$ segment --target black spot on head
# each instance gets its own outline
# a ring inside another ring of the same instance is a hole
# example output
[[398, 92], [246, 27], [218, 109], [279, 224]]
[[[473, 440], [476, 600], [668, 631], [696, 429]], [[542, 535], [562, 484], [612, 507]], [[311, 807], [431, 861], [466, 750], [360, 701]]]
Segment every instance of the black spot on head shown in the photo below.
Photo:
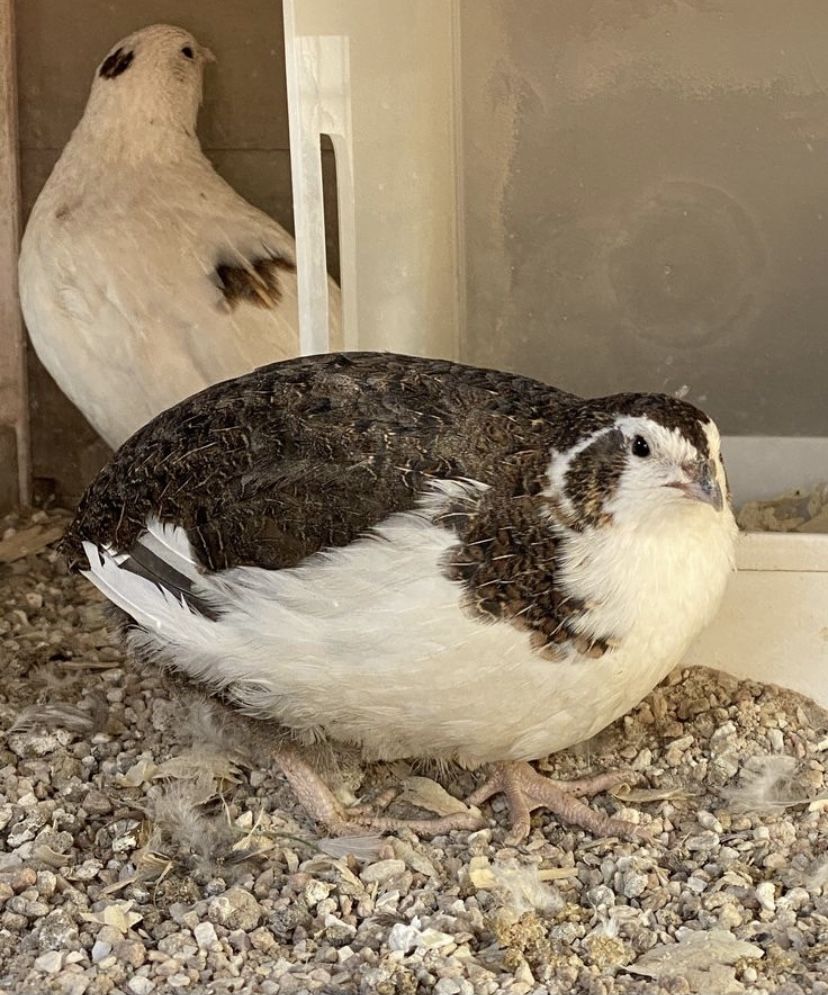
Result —
[[100, 67], [98, 75], [102, 78], [107, 79], [113, 79], [117, 77], [127, 70], [131, 64], [134, 58], [134, 53], [130, 50], [126, 50], [118, 48], [106, 58]]
[[181, 48], [181, 54], [190, 60], [194, 59], [194, 52], [191, 46], [186, 45]]

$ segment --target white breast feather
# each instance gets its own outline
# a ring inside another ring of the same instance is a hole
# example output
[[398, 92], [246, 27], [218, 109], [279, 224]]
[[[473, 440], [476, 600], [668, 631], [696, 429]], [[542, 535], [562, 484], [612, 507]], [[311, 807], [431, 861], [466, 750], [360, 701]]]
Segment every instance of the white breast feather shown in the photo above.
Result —
[[[415, 755], [454, 758], [471, 765], [496, 760], [536, 758], [585, 740], [639, 702], [680, 659], [691, 639], [715, 610], [730, 569], [729, 526], [717, 526], [721, 535], [697, 535], [685, 527], [665, 547], [664, 536], [631, 565], [629, 536], [616, 536], [608, 528], [587, 562], [575, 544], [562, 575], [575, 596], [598, 592], [602, 601], [592, 621], [624, 633], [620, 646], [596, 661], [573, 653], [562, 662], [547, 661], [530, 648], [528, 634], [505, 622], [484, 624], [462, 609], [462, 586], [445, 578], [441, 562], [456, 540], [452, 533], [429, 523], [430, 508], [391, 516], [370, 537], [310, 558], [297, 568], [277, 571], [243, 568], [199, 577], [196, 592], [223, 613], [218, 621], [207, 620], [148, 582], [130, 575], [127, 598], [150, 623], [146, 631], [136, 630], [131, 638], [135, 646], [155, 653], [194, 679], [227, 690], [248, 713], [276, 719], [307, 736], [324, 735], [362, 745], [367, 756], [385, 758]], [[117, 582], [107, 561], [101, 570], [93, 562], [91, 579], [111, 597]]]

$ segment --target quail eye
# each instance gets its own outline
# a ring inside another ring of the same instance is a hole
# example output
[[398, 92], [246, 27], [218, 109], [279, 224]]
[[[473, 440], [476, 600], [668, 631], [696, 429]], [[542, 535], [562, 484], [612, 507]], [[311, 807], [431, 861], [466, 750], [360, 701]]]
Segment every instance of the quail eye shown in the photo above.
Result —
[[181, 48], [181, 53], [188, 59], [192, 60], [194, 57], [194, 52], [191, 46], [187, 45]]
[[640, 435], [634, 437], [631, 448], [632, 454], [636, 456], [636, 457], [645, 458], [650, 455], [650, 449], [649, 445], [644, 437]]

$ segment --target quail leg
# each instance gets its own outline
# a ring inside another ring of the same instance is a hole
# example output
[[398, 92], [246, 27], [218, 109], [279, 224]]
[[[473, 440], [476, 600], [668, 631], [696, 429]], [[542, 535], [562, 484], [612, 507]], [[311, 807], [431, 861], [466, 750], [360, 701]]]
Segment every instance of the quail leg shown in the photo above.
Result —
[[639, 827], [630, 822], [600, 813], [583, 803], [580, 798], [594, 795], [622, 783], [625, 775], [618, 773], [607, 773], [591, 778], [573, 781], [558, 781], [539, 774], [525, 761], [497, 765], [491, 776], [466, 801], [468, 805], [479, 806], [497, 793], [504, 793], [508, 804], [513, 828], [507, 838], [507, 844], [517, 844], [528, 835], [530, 828], [530, 814], [534, 809], [545, 808], [561, 819], [598, 836], [618, 836], [632, 840], [640, 840], [644, 834]]
[[404, 819], [374, 815], [361, 811], [343, 809], [329, 788], [314, 770], [295, 751], [288, 748], [280, 748], [275, 755], [275, 759], [302, 806], [315, 821], [325, 826], [334, 835], [352, 835], [361, 833], [368, 829], [380, 831], [393, 831], [405, 828], [422, 835], [439, 835], [455, 830], [471, 830], [481, 828], [483, 821], [476, 813], [461, 813], [440, 818]]

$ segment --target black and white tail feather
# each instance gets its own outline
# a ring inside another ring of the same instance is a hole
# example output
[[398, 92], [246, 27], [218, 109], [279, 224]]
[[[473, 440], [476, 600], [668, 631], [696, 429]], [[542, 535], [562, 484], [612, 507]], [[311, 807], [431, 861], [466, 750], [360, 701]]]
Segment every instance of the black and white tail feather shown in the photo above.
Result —
[[232, 675], [222, 676], [216, 660], [221, 634], [217, 629], [222, 613], [221, 592], [214, 578], [200, 571], [184, 528], [165, 525], [151, 518], [146, 529], [128, 553], [84, 541], [83, 548], [90, 568], [80, 572], [102, 592], [111, 603], [131, 620], [126, 632], [127, 643], [139, 658], [162, 665], [171, 664], [219, 691], [232, 682]]
[[196, 590], [203, 577], [185, 532], [182, 528], [165, 524], [153, 518], [128, 554], [109, 547], [100, 548], [89, 542], [82, 543], [90, 568], [82, 573], [116, 606], [124, 612], [137, 624], [160, 632], [174, 623], [175, 616], [183, 607], [211, 619], [218, 617], [215, 608]]
[[140, 537], [139, 544], [160, 559], [169, 567], [193, 582], [197, 582], [201, 576], [202, 572], [194, 557], [186, 532], [178, 526], [166, 524], [154, 517], [149, 519], [146, 532]]

